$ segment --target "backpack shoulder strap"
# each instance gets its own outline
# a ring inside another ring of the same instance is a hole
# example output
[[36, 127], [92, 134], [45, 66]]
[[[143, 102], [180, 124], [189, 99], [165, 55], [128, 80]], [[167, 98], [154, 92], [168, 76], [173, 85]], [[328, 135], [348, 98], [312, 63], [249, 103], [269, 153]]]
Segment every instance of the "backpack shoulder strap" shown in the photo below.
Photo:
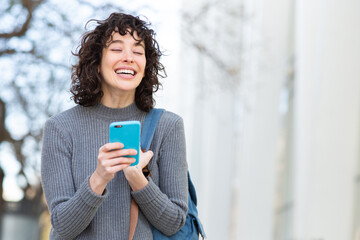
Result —
[[154, 108], [146, 115], [142, 128], [141, 139], [141, 149], [145, 149], [143, 150], [148, 151], [151, 144], [158, 122], [161, 116], [164, 111], [164, 109], [160, 109]]
[[[149, 150], [150, 145], [156, 129], [159, 120], [164, 109], [153, 109], [146, 115], [142, 129], [141, 139], [140, 143], [141, 145], [141, 149], [144, 149], [145, 151]], [[139, 209], [137, 204], [133, 198], [132, 198], [131, 202], [130, 215], [129, 239], [129, 240], [133, 239], [138, 219], [138, 215]]]

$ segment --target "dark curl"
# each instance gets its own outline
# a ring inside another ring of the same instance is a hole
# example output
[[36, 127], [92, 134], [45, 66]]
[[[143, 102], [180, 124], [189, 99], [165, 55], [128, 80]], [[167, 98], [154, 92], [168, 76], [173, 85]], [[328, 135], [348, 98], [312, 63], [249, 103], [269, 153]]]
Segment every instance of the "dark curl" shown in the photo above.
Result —
[[[164, 67], [160, 62], [160, 57], [163, 55], [155, 38], [155, 32], [151, 29], [147, 27], [151, 24], [131, 15], [120, 13], [113, 13], [105, 20], [90, 20], [89, 22], [95, 21], [98, 24], [94, 30], [86, 32], [82, 37], [78, 52], [73, 54], [79, 58], [79, 63], [72, 66], [72, 82], [70, 90], [74, 102], [83, 106], [93, 106], [100, 102], [103, 95], [101, 87], [102, 77], [98, 70], [100, 67], [103, 48], [107, 47], [107, 42], [112, 40], [112, 36], [113, 32], [117, 32], [122, 35], [129, 33], [133, 36], [135, 40], [144, 41], [145, 45], [145, 50], [146, 64], [144, 76], [140, 84], [136, 89], [135, 96], [135, 102], [138, 108], [144, 111], [149, 112], [154, 106], [155, 102], [153, 95], [159, 88], [161, 84], [158, 79], [158, 76], [165, 78], [166, 74]], [[134, 32], [138, 35], [139, 39], [135, 39]]]

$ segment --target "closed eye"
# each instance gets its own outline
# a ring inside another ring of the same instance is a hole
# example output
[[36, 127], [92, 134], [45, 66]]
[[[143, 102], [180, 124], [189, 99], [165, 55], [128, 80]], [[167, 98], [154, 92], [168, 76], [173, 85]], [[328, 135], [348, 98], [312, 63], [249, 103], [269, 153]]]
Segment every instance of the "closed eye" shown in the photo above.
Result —
[[111, 51], [120, 52], [123, 50], [121, 49], [111, 49]]

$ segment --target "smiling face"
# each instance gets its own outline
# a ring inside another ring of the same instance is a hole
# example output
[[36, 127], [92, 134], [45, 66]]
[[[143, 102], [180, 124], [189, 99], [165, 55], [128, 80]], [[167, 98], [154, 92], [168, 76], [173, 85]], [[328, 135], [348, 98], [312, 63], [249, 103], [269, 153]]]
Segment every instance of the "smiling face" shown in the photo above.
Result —
[[103, 78], [102, 84], [103, 99], [112, 99], [116, 98], [129, 99], [133, 102], [135, 97], [135, 91], [144, 77], [146, 62], [144, 43], [136, 40], [140, 38], [135, 31], [133, 36], [129, 33], [123, 36], [116, 32], [114, 32], [106, 47], [103, 49], [100, 67], [100, 72]]

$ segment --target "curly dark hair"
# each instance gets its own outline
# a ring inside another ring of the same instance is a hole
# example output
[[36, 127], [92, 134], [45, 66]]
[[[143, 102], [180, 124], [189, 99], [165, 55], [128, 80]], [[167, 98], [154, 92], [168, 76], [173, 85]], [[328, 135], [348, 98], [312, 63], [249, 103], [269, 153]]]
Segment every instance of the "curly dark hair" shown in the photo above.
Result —
[[[71, 77], [72, 81], [70, 90], [74, 102], [83, 106], [93, 106], [100, 102], [103, 95], [101, 84], [103, 78], [98, 70], [101, 63], [102, 53], [103, 48], [107, 48], [107, 43], [112, 40], [112, 36], [113, 32], [117, 32], [122, 35], [129, 33], [138, 41], [145, 43], [145, 51], [146, 63], [144, 76], [140, 84], [136, 89], [135, 94], [135, 102], [138, 108], [147, 112], [151, 110], [155, 105], [155, 101], [152, 94], [157, 91], [161, 85], [157, 76], [166, 77], [166, 73], [164, 67], [160, 62], [160, 57], [163, 55], [155, 38], [155, 32], [147, 26], [151, 25], [140, 18], [140, 17], [122, 13], [113, 13], [105, 20], [99, 20], [91, 19], [86, 25], [91, 22], [98, 23], [95, 29], [85, 33], [82, 37], [78, 52], [72, 54], [79, 58], [78, 64], [72, 66], [72, 73]], [[138, 36], [139, 40], [134, 37], [134, 31]]]

